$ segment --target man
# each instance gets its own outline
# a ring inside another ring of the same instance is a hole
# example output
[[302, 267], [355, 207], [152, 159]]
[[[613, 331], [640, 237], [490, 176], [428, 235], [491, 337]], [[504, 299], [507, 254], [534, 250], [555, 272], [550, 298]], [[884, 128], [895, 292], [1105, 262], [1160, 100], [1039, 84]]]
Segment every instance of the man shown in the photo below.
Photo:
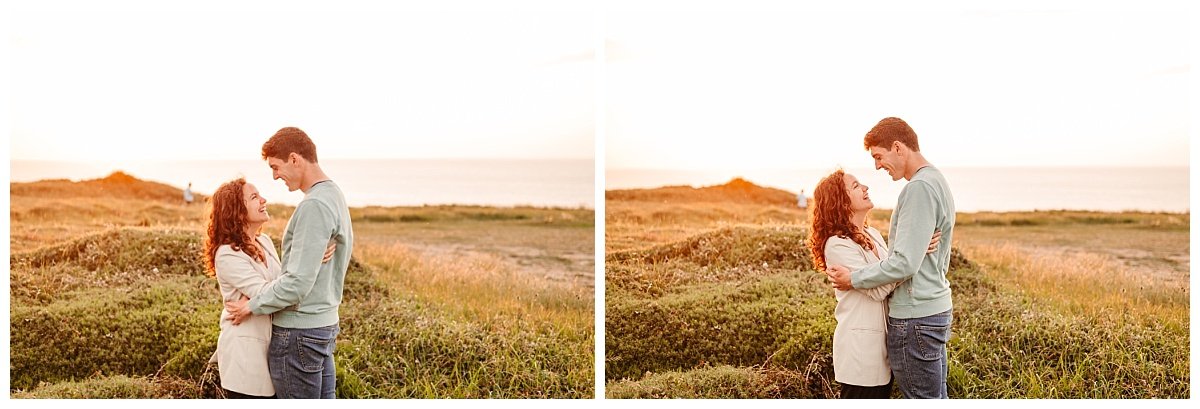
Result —
[[[340, 331], [338, 309], [342, 299], [343, 285], [353, 246], [353, 234], [350, 216], [342, 191], [323, 171], [317, 161], [315, 145], [301, 129], [286, 126], [277, 132], [262, 146], [262, 156], [272, 170], [273, 178], [283, 180], [290, 191], [302, 190], [305, 195], [288, 222], [282, 240], [282, 274], [274, 286], [253, 298], [229, 302], [225, 305], [236, 325], [253, 313], [257, 315], [273, 314], [272, 338], [269, 348], [268, 365], [278, 398], [334, 398], [336, 383], [333, 356], [336, 334]], [[330, 241], [336, 241], [336, 249], [329, 262], [322, 264], [322, 257]]]
[[[865, 135], [864, 145], [874, 159], [876, 169], [885, 169], [895, 182], [902, 177], [909, 181], [901, 192], [891, 218], [889, 234], [891, 257], [876, 264], [851, 272], [843, 266], [830, 266], [826, 272], [837, 289], [848, 290], [853, 288], [866, 289], [893, 282], [902, 282], [892, 293], [889, 303], [887, 338], [888, 360], [900, 390], [906, 398], [947, 398], [946, 378], [948, 370], [945, 344], [949, 338], [952, 319], [951, 291], [946, 276], [949, 264], [955, 217], [954, 201], [947, 183], [941, 172], [926, 160], [920, 152], [915, 132], [902, 119], [891, 117], [882, 120]], [[935, 231], [942, 231], [941, 243], [935, 251], [926, 255], [927, 247]]]

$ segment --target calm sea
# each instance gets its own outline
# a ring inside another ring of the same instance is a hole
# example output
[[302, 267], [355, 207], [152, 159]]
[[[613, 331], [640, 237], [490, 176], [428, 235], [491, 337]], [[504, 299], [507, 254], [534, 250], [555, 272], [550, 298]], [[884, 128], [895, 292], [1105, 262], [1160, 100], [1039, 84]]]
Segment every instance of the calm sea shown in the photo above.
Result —
[[[1131, 168], [948, 168], [941, 168], [951, 187], [959, 212], [1043, 210], [1060, 209], [1114, 211], [1132, 210], [1182, 212], [1189, 212], [1189, 167]], [[671, 185], [705, 186], [724, 183], [737, 175], [757, 184], [797, 192], [803, 189], [809, 198], [818, 181], [835, 168], [822, 169], [768, 170], [746, 172], [610, 169], [605, 172], [606, 189], [644, 188]], [[883, 170], [847, 168], [846, 172], [854, 175], [869, 186], [871, 197], [878, 208], [893, 208], [904, 181], [893, 182]]]
[[[347, 160], [328, 159], [321, 162], [323, 169], [342, 189], [350, 206], [412, 206], [430, 204], [458, 204], [500, 206], [516, 206], [520, 205], [594, 208], [594, 163], [591, 159], [579, 160], [393, 160], [389, 159]], [[296, 205], [304, 195], [300, 192], [288, 192], [282, 181], [272, 180], [270, 170], [262, 160], [216, 161], [129, 161], [118, 163], [84, 163], [16, 160], [10, 162], [11, 182], [26, 182], [47, 179], [63, 179], [80, 180], [104, 177], [115, 170], [121, 170], [138, 178], [165, 183], [182, 189], [191, 181], [195, 192], [209, 194], [223, 182], [242, 176], [255, 185], [270, 202]]]

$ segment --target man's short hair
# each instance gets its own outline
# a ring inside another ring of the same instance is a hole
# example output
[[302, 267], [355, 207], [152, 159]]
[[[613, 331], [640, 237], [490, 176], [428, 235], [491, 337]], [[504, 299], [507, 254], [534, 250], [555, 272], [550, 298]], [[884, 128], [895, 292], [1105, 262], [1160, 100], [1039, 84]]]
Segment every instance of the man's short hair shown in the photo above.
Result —
[[291, 153], [296, 153], [310, 162], [317, 163], [317, 155], [315, 145], [305, 132], [295, 127], [284, 127], [279, 130], [262, 145], [262, 158], [265, 160], [271, 157], [283, 160], [287, 160]]
[[881, 147], [886, 149], [890, 149], [893, 142], [898, 141], [902, 143], [911, 150], [919, 152], [919, 148], [917, 136], [910, 126], [900, 118], [892, 117], [881, 119], [864, 137], [864, 148], [869, 151], [871, 147]]

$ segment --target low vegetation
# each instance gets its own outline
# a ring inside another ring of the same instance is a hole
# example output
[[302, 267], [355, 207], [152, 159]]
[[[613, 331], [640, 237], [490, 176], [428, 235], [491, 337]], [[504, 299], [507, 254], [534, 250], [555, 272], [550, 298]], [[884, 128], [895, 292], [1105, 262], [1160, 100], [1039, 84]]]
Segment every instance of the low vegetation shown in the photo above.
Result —
[[[11, 255], [10, 373], [12, 398], [173, 398], [222, 397], [214, 365], [207, 363], [216, 346], [220, 308], [216, 280], [204, 276], [199, 258], [203, 207], [115, 197], [74, 198], [63, 192], [50, 197], [13, 196], [13, 234], [25, 234], [26, 244]], [[353, 209], [357, 229], [368, 232], [356, 246], [345, 288], [337, 348], [338, 398], [489, 398], [590, 398], [593, 393], [593, 305], [591, 290], [528, 276], [502, 257], [476, 253], [467, 256], [433, 255], [412, 250], [403, 242], [375, 236], [375, 225], [394, 225], [402, 215], [416, 215], [424, 225], [460, 232], [478, 228], [499, 235], [493, 224], [522, 223], [551, 232], [577, 229], [590, 209], [447, 207]], [[277, 244], [291, 207], [271, 205], [272, 222], [265, 228]], [[79, 202], [105, 204], [82, 221], [70, 219], [69, 206]], [[146, 223], [126, 208], [161, 206], [163, 213]], [[66, 226], [61, 232], [47, 233], [40, 227]]]
[[[605, 206], [620, 213], [607, 215], [606, 296], [606, 391], [609, 398], [829, 398], [838, 396], [831, 363], [834, 297], [823, 273], [813, 271], [805, 243], [807, 216], [797, 209], [779, 209], [791, 217], [781, 222], [757, 217], [764, 207], [740, 207], [752, 211], [727, 218], [717, 208], [731, 209], [735, 204], [608, 201]], [[1185, 281], [1149, 279], [1129, 263], [1143, 261], [1091, 251], [1095, 234], [1137, 232], [1186, 254], [1188, 214], [1111, 213], [1056, 211], [989, 214], [959, 214], [950, 277], [955, 305], [955, 324], [948, 350], [950, 359], [949, 394], [956, 398], [1187, 398], [1190, 394], [1189, 289]], [[875, 211], [870, 222], [886, 232], [888, 211]], [[631, 217], [642, 212], [668, 213], [677, 207], [679, 216]], [[1187, 276], [1186, 261], [1162, 273]], [[1004, 237], [1025, 238], [1033, 242], [996, 241]], [[1113, 249], [1119, 238], [1099, 246]]]

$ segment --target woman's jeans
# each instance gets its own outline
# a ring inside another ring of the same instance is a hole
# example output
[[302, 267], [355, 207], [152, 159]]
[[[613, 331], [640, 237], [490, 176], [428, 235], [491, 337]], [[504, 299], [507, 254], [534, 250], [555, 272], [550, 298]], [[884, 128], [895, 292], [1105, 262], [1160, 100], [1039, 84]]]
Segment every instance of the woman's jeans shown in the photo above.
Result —
[[336, 382], [333, 355], [335, 348], [335, 338], [340, 329], [338, 324], [326, 327], [303, 329], [286, 328], [277, 326], [272, 326], [272, 336], [268, 353], [268, 364], [277, 397], [283, 399], [293, 398], [306, 399], [335, 399]]
[[948, 372], [946, 344], [951, 335], [952, 309], [942, 313], [920, 318], [904, 319], [888, 318], [887, 346], [889, 362], [898, 388], [905, 398], [948, 398], [946, 381]]

